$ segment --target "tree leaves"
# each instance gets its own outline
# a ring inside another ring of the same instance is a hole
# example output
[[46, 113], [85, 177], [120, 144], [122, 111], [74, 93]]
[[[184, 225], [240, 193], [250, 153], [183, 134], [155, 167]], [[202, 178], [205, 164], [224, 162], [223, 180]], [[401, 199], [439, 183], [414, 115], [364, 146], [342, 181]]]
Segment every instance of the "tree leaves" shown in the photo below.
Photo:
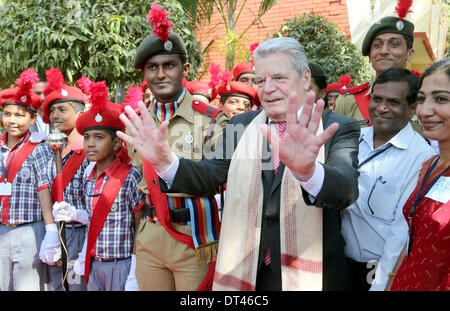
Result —
[[[0, 53], [5, 61], [0, 63], [0, 88], [9, 87], [23, 70], [32, 67], [43, 77], [46, 70], [52, 67], [59, 67], [64, 75], [67, 83], [74, 84], [83, 74], [96, 81], [106, 80], [112, 94], [118, 81], [122, 81], [125, 87], [140, 84], [142, 80], [142, 73], [133, 68], [133, 62], [137, 46], [152, 30], [145, 17], [152, 2], [141, 0], [121, 2], [110, 0], [71, 0], [59, 2], [48, 0], [29, 0], [11, 1], [5, 0], [0, 8]], [[175, 25], [175, 30], [185, 39], [188, 50], [188, 60], [191, 64], [190, 78], [194, 79], [202, 62], [202, 47], [195, 37], [194, 28], [186, 18], [180, 5], [174, 0], [160, 2], [172, 14], [169, 18]]]
[[279, 32], [274, 35], [274, 37], [285, 36], [296, 38], [303, 46], [309, 60], [320, 64], [324, 69], [327, 76], [328, 83], [338, 82], [340, 75], [351, 75], [353, 85], [363, 83], [371, 79], [369, 72], [369, 65], [368, 61], [360, 52], [355, 45], [345, 38], [344, 34], [340, 30], [338, 26], [324, 17], [314, 13], [304, 13], [298, 17], [290, 19], [281, 27]]

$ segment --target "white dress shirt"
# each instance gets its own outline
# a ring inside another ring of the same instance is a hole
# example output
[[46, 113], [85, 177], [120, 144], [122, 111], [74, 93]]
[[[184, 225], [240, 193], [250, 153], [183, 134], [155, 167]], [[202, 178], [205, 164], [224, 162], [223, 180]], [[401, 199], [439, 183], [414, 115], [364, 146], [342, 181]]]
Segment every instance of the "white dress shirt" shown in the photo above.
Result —
[[[360, 165], [358, 182], [359, 186], [359, 197], [355, 203], [343, 210], [342, 215], [342, 233], [346, 242], [345, 253], [347, 257], [359, 262], [378, 262], [375, 275], [375, 279], [372, 283], [370, 290], [384, 290], [389, 279], [388, 273], [392, 272], [394, 265], [408, 238], [408, 226], [403, 214], [403, 206], [416, 185], [422, 164], [436, 153], [418, 133], [413, 130], [409, 122], [405, 127], [385, 144], [375, 149], [373, 148], [374, 134], [374, 127], [361, 128], [358, 160]], [[384, 149], [384, 151], [371, 159], [361, 166], [364, 161]]]
[[[313, 175], [309, 180], [305, 181], [301, 180], [296, 176], [292, 174], [294, 178], [298, 181], [305, 191], [306, 191], [313, 197], [310, 197], [311, 201], [314, 201], [317, 195], [320, 191], [322, 187], [325, 174], [324, 169], [320, 162], [316, 161], [315, 169]], [[173, 157], [174, 159], [170, 165], [165, 171], [161, 172], [156, 171], [159, 176], [165, 181], [169, 188], [171, 185], [178, 169], [179, 163], [179, 159], [177, 155], [172, 152]], [[276, 132], [276, 130], [270, 118], [268, 123], [272, 130]], [[303, 109], [303, 105], [298, 111], [298, 118], [299, 118]]]

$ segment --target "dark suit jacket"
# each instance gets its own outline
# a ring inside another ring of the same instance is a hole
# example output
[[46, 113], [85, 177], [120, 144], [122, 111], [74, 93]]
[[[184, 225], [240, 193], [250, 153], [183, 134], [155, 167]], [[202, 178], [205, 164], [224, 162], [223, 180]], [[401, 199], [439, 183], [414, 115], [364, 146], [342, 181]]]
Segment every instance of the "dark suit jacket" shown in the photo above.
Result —
[[[313, 203], [307, 192], [303, 190], [303, 196], [307, 204], [323, 208], [323, 290], [345, 290], [350, 289], [351, 283], [343, 250], [345, 243], [340, 231], [340, 211], [353, 203], [358, 198], [358, 173], [357, 169], [358, 161], [358, 143], [360, 128], [356, 120], [334, 113], [324, 111], [322, 118], [324, 129], [335, 122], [339, 123], [339, 130], [325, 145], [325, 176], [322, 188]], [[184, 159], [180, 159], [180, 165], [170, 189], [161, 181], [162, 190], [166, 192], [183, 192], [198, 196], [212, 194], [226, 181], [231, 158], [243, 131], [241, 126], [240, 130], [234, 131], [233, 127], [242, 125], [247, 126], [261, 111], [251, 111], [232, 118], [224, 131], [223, 142], [208, 159], [198, 162]], [[277, 174], [273, 177], [273, 170], [263, 170], [262, 177], [264, 190], [263, 213], [263, 218], [259, 262], [259, 270], [257, 278], [257, 290], [281, 290], [280, 235], [279, 216], [281, 179], [285, 164], [281, 163]], [[262, 264], [263, 257], [268, 246], [271, 250], [272, 262], [270, 270]], [[271, 161], [270, 155], [266, 156], [269, 151], [263, 149], [263, 161]]]

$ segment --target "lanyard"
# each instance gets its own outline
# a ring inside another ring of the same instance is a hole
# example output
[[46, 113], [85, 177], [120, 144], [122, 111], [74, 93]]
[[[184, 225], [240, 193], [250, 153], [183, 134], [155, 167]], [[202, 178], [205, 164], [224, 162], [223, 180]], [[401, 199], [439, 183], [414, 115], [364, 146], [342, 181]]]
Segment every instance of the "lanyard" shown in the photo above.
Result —
[[[26, 138], [16, 149], [13, 153], [10, 159], [9, 163], [6, 163], [6, 170], [5, 167], [3, 164], [3, 161], [1, 161], [2, 163], [2, 171], [4, 172], [5, 178], [5, 184], [7, 181], [8, 173], [13, 159], [15, 155], [20, 148], [22, 146], [28, 141], [31, 136], [29, 132]], [[7, 158], [6, 161], [4, 162], [7, 162]]]
[[436, 166], [438, 162], [440, 157], [438, 156], [435, 161], [428, 169], [423, 179], [422, 183], [416, 196], [413, 204], [410, 210], [409, 215], [409, 219], [411, 220], [414, 214], [419, 202], [428, 192], [434, 185], [438, 180], [439, 178], [445, 174], [450, 167], [449, 165], [448, 167], [435, 178], [433, 179], [429, 185], [425, 188], [423, 192], [422, 193], [422, 189], [426, 181], [429, 177]]
[[450, 167], [449, 165], [448, 167], [435, 178], [433, 179], [429, 185], [425, 188], [423, 192], [422, 191], [423, 186], [425, 185], [426, 181], [429, 177], [436, 166], [439, 160], [439, 156], [438, 156], [435, 161], [427, 170], [425, 174], [422, 182], [413, 204], [411, 208], [408, 216], [409, 226], [409, 240], [407, 244], [407, 255], [409, 255], [409, 252], [411, 248], [412, 243], [412, 239], [411, 235], [412, 231], [412, 219], [419, 202], [428, 192], [434, 185], [439, 179], [439, 178], [445, 174]]
[[[365, 164], [374, 158], [381, 154], [387, 150], [394, 145], [390, 144], [386, 148], [379, 150], [375, 153], [370, 156], [370, 157], [366, 159], [358, 165], [358, 169], [360, 168]], [[359, 144], [363, 141], [362, 137], [359, 142]]]

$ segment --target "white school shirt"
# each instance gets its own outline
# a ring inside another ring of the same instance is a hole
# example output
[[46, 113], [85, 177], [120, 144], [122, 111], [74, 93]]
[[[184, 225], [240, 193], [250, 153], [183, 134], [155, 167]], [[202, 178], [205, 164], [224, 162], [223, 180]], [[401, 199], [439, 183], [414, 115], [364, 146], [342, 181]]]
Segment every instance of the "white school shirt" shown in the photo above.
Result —
[[[346, 242], [345, 253], [347, 257], [359, 262], [378, 261], [375, 278], [369, 290], [384, 290], [389, 279], [388, 273], [392, 272], [398, 257], [407, 241], [408, 233], [408, 226], [402, 211], [404, 204], [416, 186], [419, 173], [423, 163], [435, 154], [435, 150], [431, 147], [427, 143], [408, 123], [404, 128], [386, 143], [374, 150], [373, 145], [374, 126], [361, 129], [358, 158], [360, 175], [358, 179], [359, 196], [357, 201], [342, 211], [342, 233]], [[361, 166], [364, 161], [382, 150], [386, 150], [379, 154]]]

